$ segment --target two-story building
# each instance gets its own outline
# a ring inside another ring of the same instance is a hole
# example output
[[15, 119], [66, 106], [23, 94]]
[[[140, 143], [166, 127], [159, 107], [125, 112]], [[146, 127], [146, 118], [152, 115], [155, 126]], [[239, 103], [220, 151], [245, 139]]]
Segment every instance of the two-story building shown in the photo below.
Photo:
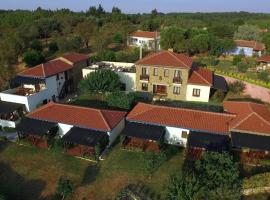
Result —
[[128, 45], [131, 46], [142, 47], [149, 50], [160, 50], [160, 34], [159, 32], [155, 32], [145, 31], [138, 30], [130, 34], [130, 36], [128, 40]]
[[[45, 104], [51, 101], [57, 101], [62, 98], [68, 93], [73, 92], [76, 90], [78, 83], [82, 78], [82, 68], [88, 66], [88, 56], [76, 53], [72, 53], [36, 66], [28, 69], [18, 74], [15, 78], [11, 80], [10, 89], [0, 92], [0, 107], [5, 107], [8, 101], [10, 108], [17, 108], [15, 109], [10, 109], [8, 114], [6, 110], [4, 114], [6, 117], [1, 116], [6, 120], [9, 119], [13, 119], [14, 113], [18, 113], [18, 108], [23, 108], [24, 112], [29, 112], [34, 110], [40, 105]], [[0, 126], [6, 126], [8, 123], [2, 124], [1, 122]]]
[[205, 68], [193, 67], [193, 60], [189, 57], [182, 54], [178, 54], [170, 51], [162, 51], [160, 52], [151, 54], [140, 60], [136, 64], [136, 85], [137, 91], [147, 94], [151, 94], [154, 100], [178, 100], [195, 101], [208, 102], [211, 93], [211, 89], [219, 89], [226, 90], [226, 81], [221, 77], [215, 76], [213, 72]]
[[235, 40], [236, 46], [236, 47], [233, 51], [229, 52], [230, 54], [235, 55], [243, 55], [248, 57], [257, 56], [262, 56], [265, 50], [265, 44], [255, 41], [239, 40]]

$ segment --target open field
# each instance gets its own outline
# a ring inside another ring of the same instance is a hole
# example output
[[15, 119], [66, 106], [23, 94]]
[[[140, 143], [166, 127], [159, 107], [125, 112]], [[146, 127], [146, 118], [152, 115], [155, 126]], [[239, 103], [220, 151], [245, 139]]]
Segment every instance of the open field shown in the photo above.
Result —
[[183, 160], [183, 152], [179, 153], [165, 163], [150, 177], [145, 175], [144, 170], [144, 166], [142, 160], [142, 153], [124, 151], [120, 149], [119, 145], [115, 146], [105, 161], [102, 161], [97, 164], [71, 157], [54, 150], [45, 150], [29, 147], [19, 146], [15, 144], [3, 143], [0, 146], [0, 187], [3, 193], [8, 195], [13, 200], [23, 200], [56, 199], [55, 192], [57, 182], [60, 176], [67, 176], [74, 182], [76, 189], [72, 199], [90, 199], [105, 200], [114, 199], [115, 196], [122, 188], [130, 183], [143, 183], [151, 192], [155, 193], [157, 197], [161, 196], [160, 192], [163, 188], [170, 174], [176, 171], [180, 171]]

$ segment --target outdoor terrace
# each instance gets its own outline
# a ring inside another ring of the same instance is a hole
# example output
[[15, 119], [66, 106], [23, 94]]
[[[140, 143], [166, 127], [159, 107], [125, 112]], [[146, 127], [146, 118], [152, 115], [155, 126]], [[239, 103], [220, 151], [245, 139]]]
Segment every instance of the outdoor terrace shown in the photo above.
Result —
[[127, 63], [117, 62], [113, 62], [101, 61], [103, 62], [98, 62], [89, 66], [88, 65], [88, 69], [94, 69], [92, 70], [103, 69], [109, 69], [116, 72], [123, 72], [132, 73], [136, 73], [135, 63]]

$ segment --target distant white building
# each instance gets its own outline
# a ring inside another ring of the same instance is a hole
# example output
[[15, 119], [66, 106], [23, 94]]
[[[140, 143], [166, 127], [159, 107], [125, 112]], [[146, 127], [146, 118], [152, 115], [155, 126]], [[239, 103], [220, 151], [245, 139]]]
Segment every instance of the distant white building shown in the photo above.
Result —
[[248, 57], [252, 57], [253, 55], [262, 56], [262, 55], [265, 50], [265, 45], [262, 43], [254, 41], [240, 40], [235, 40], [236, 46], [236, 47], [232, 52], [231, 50], [230, 54], [235, 55], [241, 55], [241, 54]]
[[139, 30], [132, 33], [131, 34], [128, 40], [128, 45], [131, 46], [142, 47], [149, 50], [160, 50], [160, 33], [158, 32], [156, 32], [142, 31]]
[[83, 73], [83, 77], [85, 77], [90, 73], [95, 71], [99, 69], [109, 69], [115, 72], [119, 75], [120, 79], [120, 80], [125, 86], [125, 91], [131, 92], [136, 91], [136, 71], [135, 64], [133, 63], [113, 62], [103, 61], [98, 63], [92, 64], [92, 65], [85, 68], [83, 68], [82, 73]]

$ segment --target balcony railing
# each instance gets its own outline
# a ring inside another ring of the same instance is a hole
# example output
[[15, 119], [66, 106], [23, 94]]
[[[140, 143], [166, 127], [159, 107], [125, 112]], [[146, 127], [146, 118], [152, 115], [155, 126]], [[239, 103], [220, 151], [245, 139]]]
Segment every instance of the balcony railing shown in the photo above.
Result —
[[173, 79], [173, 83], [178, 84], [182, 84], [182, 80], [181, 77], [174, 77]]
[[140, 80], [147, 81], [149, 81], [149, 75], [143, 74], [145, 75], [140, 75]]

